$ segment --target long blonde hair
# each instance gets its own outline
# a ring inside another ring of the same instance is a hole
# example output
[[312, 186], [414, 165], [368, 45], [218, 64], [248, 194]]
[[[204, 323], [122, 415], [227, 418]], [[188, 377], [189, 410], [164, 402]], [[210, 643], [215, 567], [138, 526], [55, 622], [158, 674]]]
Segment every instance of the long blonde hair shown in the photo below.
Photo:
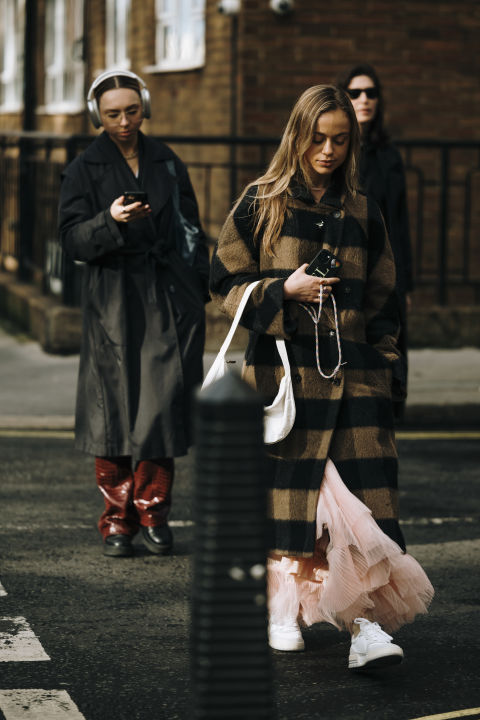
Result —
[[280, 235], [287, 208], [288, 189], [293, 178], [308, 188], [312, 186], [308, 166], [304, 158], [312, 142], [318, 118], [324, 113], [340, 109], [346, 113], [350, 122], [350, 138], [347, 156], [344, 162], [334, 173], [341, 183], [342, 193], [346, 196], [355, 197], [358, 185], [358, 157], [360, 146], [360, 137], [355, 112], [348, 96], [342, 89], [331, 85], [318, 85], [309, 88], [300, 96], [292, 111], [278, 148], [265, 174], [254, 181], [247, 186], [238, 202], [246, 195], [251, 187], [258, 185], [256, 197], [252, 201], [255, 211], [255, 221], [254, 239], [258, 240], [261, 231], [264, 250], [270, 255], [274, 255], [274, 245]]

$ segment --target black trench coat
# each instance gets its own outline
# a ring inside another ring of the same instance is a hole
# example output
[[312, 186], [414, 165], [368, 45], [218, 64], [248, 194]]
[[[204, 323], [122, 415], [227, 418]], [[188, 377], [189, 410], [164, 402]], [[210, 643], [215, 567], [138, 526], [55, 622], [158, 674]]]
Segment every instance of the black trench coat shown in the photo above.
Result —
[[[396, 282], [400, 319], [400, 330], [398, 345], [402, 354], [406, 387], [408, 338], [406, 296], [414, 287], [413, 279], [412, 256], [405, 175], [402, 158], [397, 148], [390, 141], [380, 144], [368, 143], [362, 147], [360, 170], [361, 183], [366, 193], [376, 201], [383, 215], [395, 261], [396, 275]], [[403, 412], [403, 400], [400, 393], [396, 393], [396, 412], [400, 417]]]
[[[200, 228], [196, 199], [185, 166], [167, 146], [141, 134], [139, 138], [140, 176], [136, 178], [107, 134], [103, 133], [62, 174], [59, 221], [62, 245], [72, 258], [86, 263], [83, 290], [83, 329], [76, 408], [76, 447], [95, 456], [132, 456], [134, 464], [143, 459], [184, 455], [191, 443], [190, 404], [193, 387], [201, 382], [205, 327], [204, 303], [208, 296], [208, 255], [203, 230], [199, 234], [199, 242], [192, 266], [182, 259], [177, 249], [180, 236], [174, 204], [174, 187], [178, 183], [180, 211], [188, 221]], [[122, 225], [114, 221], [109, 210], [114, 199], [131, 189], [146, 190], [152, 210], [151, 217]]]

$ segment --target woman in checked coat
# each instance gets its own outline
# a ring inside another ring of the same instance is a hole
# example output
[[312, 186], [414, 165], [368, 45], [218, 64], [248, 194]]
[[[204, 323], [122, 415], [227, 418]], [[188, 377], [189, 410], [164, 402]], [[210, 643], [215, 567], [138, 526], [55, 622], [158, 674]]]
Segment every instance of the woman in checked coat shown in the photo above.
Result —
[[[265, 174], [247, 187], [225, 223], [212, 260], [210, 291], [225, 313], [233, 317], [248, 283], [260, 279], [243, 313], [242, 322], [251, 331], [243, 370], [244, 378], [264, 396], [266, 405], [274, 399], [283, 372], [274, 337], [286, 339], [296, 401], [296, 420], [287, 438], [269, 448], [269, 500], [270, 552], [268, 567], [270, 645], [277, 650], [303, 650], [304, 644], [299, 625], [327, 621], [352, 633], [349, 668], [400, 663], [404, 652], [378, 624], [394, 630], [426, 610], [434, 591], [420, 565], [407, 553], [398, 521], [397, 465], [392, 406], [392, 382], [400, 383], [401, 360], [397, 346], [398, 322], [394, 262], [380, 209], [357, 190], [359, 132], [354, 110], [344, 91], [332, 86], [315, 86], [304, 92], [293, 109], [278, 150]], [[323, 278], [305, 273], [307, 266], [322, 248], [334, 253], [340, 265], [333, 277]], [[317, 358], [315, 319], [320, 308]]]

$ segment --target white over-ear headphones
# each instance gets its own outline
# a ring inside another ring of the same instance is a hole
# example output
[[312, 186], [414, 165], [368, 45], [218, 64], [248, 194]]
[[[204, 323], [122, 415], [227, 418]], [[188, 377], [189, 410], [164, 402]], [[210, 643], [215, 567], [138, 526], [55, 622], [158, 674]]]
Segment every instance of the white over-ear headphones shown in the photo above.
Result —
[[144, 118], [149, 118], [151, 114], [151, 97], [146, 85], [142, 79], [134, 73], [126, 70], [118, 70], [107, 71], [101, 74], [95, 79], [90, 88], [87, 95], [87, 109], [91, 120], [95, 128], [99, 128], [102, 124], [98, 104], [94, 94], [96, 88], [105, 80], [109, 78], [122, 76], [131, 78], [135, 80], [139, 83], [139, 88], [142, 106], [142, 110]]

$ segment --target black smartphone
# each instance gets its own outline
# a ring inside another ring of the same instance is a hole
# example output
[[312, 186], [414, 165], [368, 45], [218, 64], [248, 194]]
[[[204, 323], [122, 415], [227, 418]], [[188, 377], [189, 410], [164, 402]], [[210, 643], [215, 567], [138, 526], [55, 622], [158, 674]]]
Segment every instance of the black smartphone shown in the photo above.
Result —
[[136, 202], [140, 202], [144, 205], [147, 204], [148, 198], [146, 192], [142, 191], [138, 191], [134, 190], [135, 191], [124, 191], [123, 196], [124, 194], [124, 206], [130, 205]]
[[305, 270], [307, 274], [323, 277], [330, 277], [335, 276], [335, 272], [341, 267], [342, 263], [334, 254], [324, 249], [322, 249], [315, 257]]

